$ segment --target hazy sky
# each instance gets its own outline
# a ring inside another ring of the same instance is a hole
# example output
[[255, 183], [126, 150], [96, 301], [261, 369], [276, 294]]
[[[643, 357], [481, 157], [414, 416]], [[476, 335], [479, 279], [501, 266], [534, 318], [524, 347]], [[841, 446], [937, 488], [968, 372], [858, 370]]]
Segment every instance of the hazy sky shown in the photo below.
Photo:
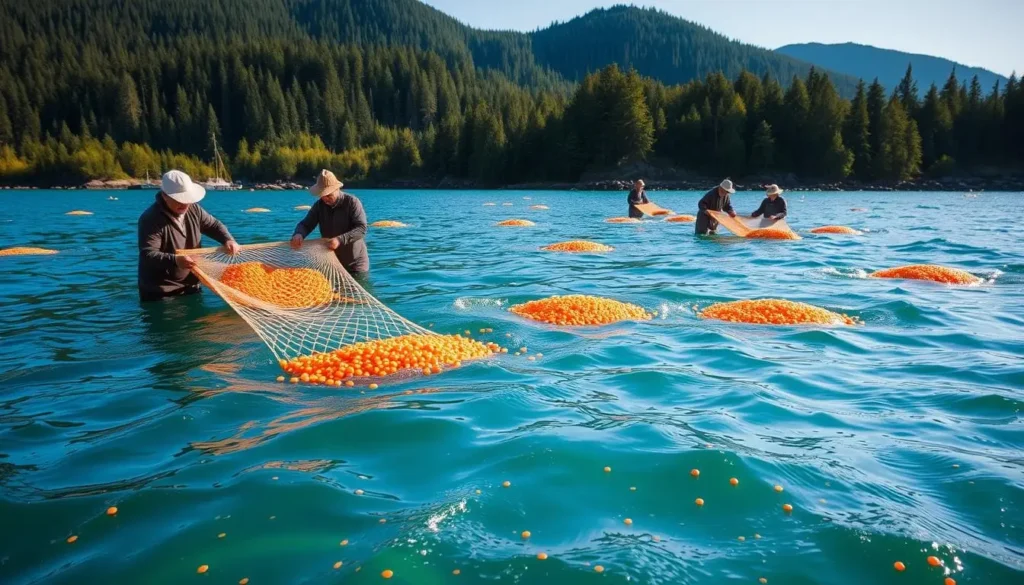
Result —
[[643, 0], [634, 2], [597, 0], [425, 0], [431, 5], [474, 27], [492, 29], [511, 29], [525, 31], [547, 26], [554, 20], [565, 21], [596, 7], [630, 3], [654, 7], [706, 26], [731, 38], [773, 49], [786, 44], [801, 42], [854, 42], [910, 52], [940, 56], [968, 65], [983, 67], [1007, 76], [1013, 71], [1024, 72], [1024, 0]]

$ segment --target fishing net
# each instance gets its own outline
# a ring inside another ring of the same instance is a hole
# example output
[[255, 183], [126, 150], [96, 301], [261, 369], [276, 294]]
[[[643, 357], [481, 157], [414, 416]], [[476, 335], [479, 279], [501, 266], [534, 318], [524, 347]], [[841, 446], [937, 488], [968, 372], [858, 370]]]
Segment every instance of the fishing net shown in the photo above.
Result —
[[265, 343], [294, 382], [299, 381], [339, 386], [345, 381], [421, 372], [425, 374], [438, 373], [445, 368], [458, 367], [463, 362], [488, 356], [500, 349], [495, 343], [484, 343], [457, 335], [441, 335], [417, 325], [397, 314], [366, 291], [341, 265], [334, 252], [327, 248], [327, 240], [309, 240], [298, 250], [293, 250], [287, 242], [242, 246], [237, 256], [228, 255], [221, 247], [177, 251], [192, 257], [197, 264], [193, 271], [203, 283], [225, 300], [251, 327]]
[[[732, 218], [725, 212], [710, 210], [706, 212], [723, 227], [734, 234], [741, 237], [750, 237], [764, 239], [801, 239], [788, 225], [784, 219], [776, 220], [771, 220], [764, 217], [753, 218], [737, 216]], [[790, 235], [783, 235], [776, 232], [786, 232]]]
[[397, 228], [408, 227], [407, 224], [398, 221], [388, 220], [380, 220], [382, 221], [377, 221], [371, 224], [370, 227], [385, 228]]

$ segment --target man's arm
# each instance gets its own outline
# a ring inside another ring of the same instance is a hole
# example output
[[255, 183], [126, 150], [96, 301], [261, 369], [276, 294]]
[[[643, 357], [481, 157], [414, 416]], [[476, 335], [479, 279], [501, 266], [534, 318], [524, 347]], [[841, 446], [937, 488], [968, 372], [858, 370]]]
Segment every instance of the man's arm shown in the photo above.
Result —
[[704, 195], [699, 201], [698, 206], [699, 210], [703, 211], [707, 211], [709, 207], [708, 199], [711, 193]]
[[650, 202], [646, 195], [646, 191], [641, 191], [640, 194], [641, 199], [643, 204], [649, 204]]
[[757, 210], [754, 211], [751, 215], [752, 218], [756, 218], [762, 215], [764, 212], [767, 200], [763, 200]]
[[723, 206], [723, 210], [727, 212], [730, 216], [735, 217], [735, 212], [731, 203], [731, 195], [726, 194]]
[[143, 218], [139, 220], [138, 231], [138, 244], [140, 250], [148, 261], [165, 269], [171, 269], [176, 266], [175, 255], [161, 251], [161, 246], [163, 239], [160, 228], [151, 224], [147, 224]]
[[781, 202], [782, 208], [781, 212], [776, 214], [775, 218], [780, 220], [786, 218], [788, 211], [788, 207], [785, 199], [780, 197], [779, 199]]
[[364, 238], [367, 227], [366, 215], [362, 206], [358, 199], [351, 198], [350, 217], [351, 229], [337, 237], [341, 245], [345, 245]]
[[307, 214], [296, 226], [293, 235], [298, 235], [305, 239], [318, 224], [319, 206], [321, 201], [317, 201], [310, 209]]
[[203, 235], [210, 237], [223, 245], [230, 241], [234, 240], [224, 224], [200, 207], [197, 210], [199, 214], [200, 230]]

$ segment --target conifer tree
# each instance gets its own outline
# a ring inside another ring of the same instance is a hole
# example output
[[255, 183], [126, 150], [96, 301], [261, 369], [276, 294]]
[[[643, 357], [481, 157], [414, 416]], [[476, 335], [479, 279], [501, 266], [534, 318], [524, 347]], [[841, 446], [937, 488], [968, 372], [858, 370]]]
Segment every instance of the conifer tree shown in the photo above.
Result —
[[854, 157], [852, 172], [858, 179], [867, 180], [872, 177], [872, 149], [870, 137], [870, 119], [867, 104], [865, 85], [862, 79], [857, 87], [857, 92], [852, 102], [850, 110], [844, 125], [844, 141], [850, 148]]

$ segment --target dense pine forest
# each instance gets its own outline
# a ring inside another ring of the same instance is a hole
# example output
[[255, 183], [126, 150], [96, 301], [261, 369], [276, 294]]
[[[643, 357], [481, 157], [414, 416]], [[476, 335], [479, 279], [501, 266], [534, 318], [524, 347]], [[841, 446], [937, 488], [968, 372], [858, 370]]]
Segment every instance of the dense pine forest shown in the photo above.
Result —
[[732, 177], [786, 173], [824, 179], [895, 180], [988, 167], [1018, 168], [1024, 164], [1024, 89], [1015, 77], [989, 88], [957, 79], [954, 71], [942, 87], [917, 88], [911, 71], [891, 94], [877, 82], [860, 84], [770, 52], [740, 44], [660, 12], [621, 7], [600, 11], [530, 34], [476, 31], [414, 0], [35, 0], [0, 4], [0, 183], [76, 184], [93, 178], [154, 177], [174, 166], [202, 179], [213, 176], [214, 142], [235, 180], [309, 179], [322, 167], [332, 168], [348, 181], [453, 178], [489, 185], [534, 181], [575, 181], [586, 171], [611, 169], [637, 161]]

